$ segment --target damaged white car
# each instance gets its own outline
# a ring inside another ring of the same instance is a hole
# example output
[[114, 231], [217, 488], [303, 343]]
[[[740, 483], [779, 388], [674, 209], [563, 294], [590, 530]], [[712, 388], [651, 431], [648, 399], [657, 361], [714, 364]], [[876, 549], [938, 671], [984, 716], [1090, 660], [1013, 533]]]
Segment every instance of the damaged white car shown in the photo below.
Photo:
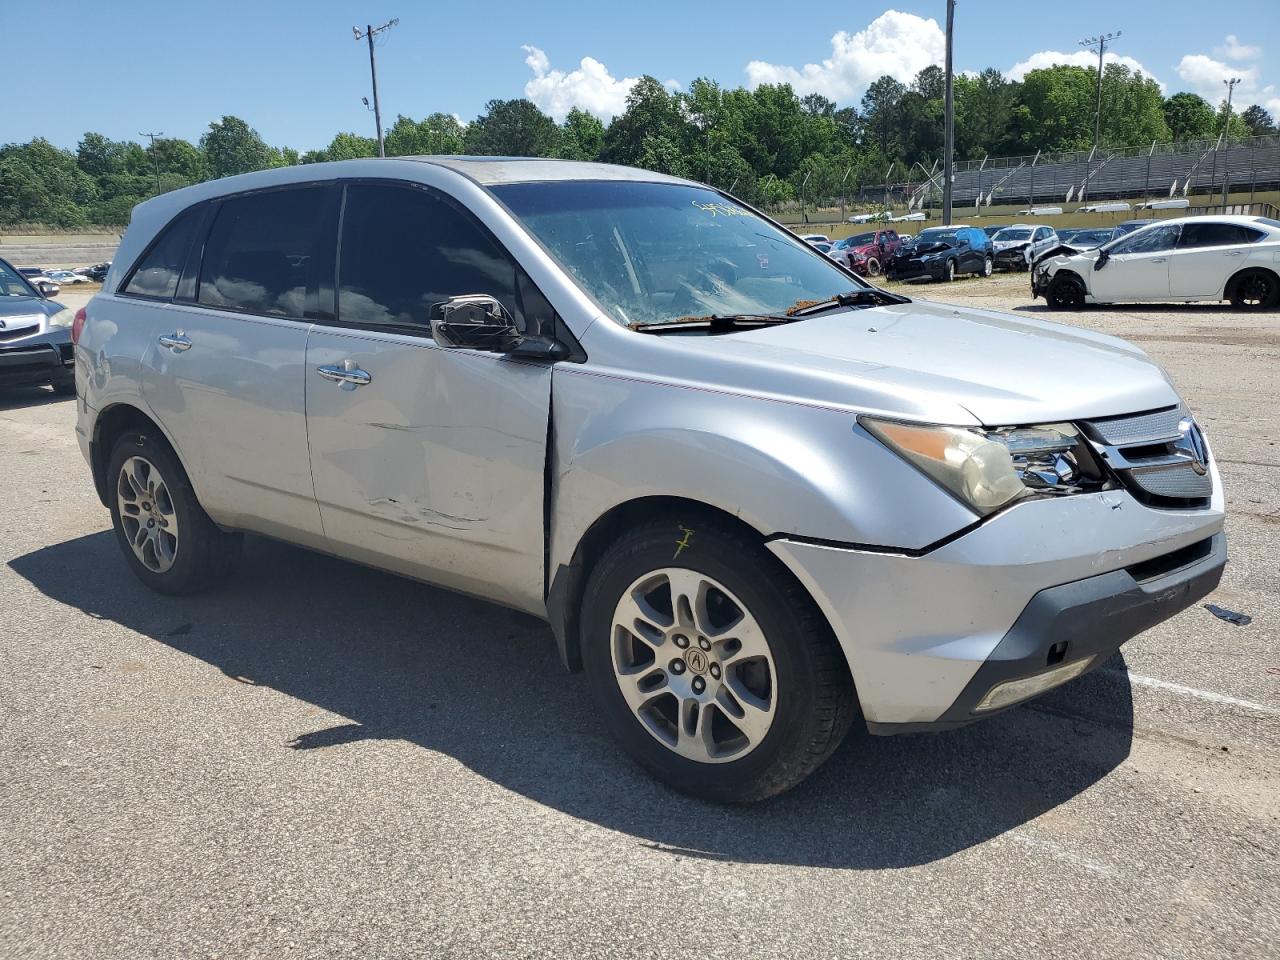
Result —
[[1258, 216], [1203, 216], [1157, 222], [1093, 250], [1078, 251], [1066, 245], [1051, 251], [1036, 264], [1032, 279], [1032, 297], [1044, 296], [1051, 309], [1073, 309], [1085, 304], [1143, 301], [1172, 301], [1183, 302], [1228, 300], [1239, 309], [1267, 309], [1280, 304], [1280, 221]]

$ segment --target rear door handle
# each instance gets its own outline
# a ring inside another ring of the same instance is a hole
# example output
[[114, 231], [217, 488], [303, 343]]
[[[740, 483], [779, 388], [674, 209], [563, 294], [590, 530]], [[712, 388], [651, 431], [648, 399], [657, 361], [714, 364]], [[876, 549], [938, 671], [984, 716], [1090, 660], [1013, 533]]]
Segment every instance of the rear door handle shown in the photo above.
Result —
[[168, 335], [161, 335], [158, 339], [158, 343], [176, 353], [184, 352], [192, 347], [193, 342], [180, 330]]
[[1225, 251], [1224, 254], [1225, 256], [1234, 257], [1242, 256], [1245, 251], [1235, 250], [1230, 251]]
[[1149, 261], [1154, 264], [1166, 263], [1168, 258], [1162, 257], [1160, 258], [1154, 258]]
[[369, 373], [357, 367], [350, 361], [344, 361], [343, 366], [323, 365], [317, 367], [317, 371], [324, 379], [339, 383], [345, 386], [357, 387], [369, 384], [372, 378]]

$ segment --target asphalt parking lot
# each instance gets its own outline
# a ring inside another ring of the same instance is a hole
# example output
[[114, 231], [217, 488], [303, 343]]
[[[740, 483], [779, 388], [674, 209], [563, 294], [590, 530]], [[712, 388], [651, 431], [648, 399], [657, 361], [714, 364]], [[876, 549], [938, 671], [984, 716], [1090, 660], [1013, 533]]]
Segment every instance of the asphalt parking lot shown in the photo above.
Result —
[[[41, 389], [0, 393], [0, 631], [6, 643], [0, 689], [0, 955], [7, 957], [863, 957], [1277, 957], [1280, 944], [1280, 313], [1252, 317], [1214, 306], [1158, 306], [1051, 316], [1138, 341], [1170, 371], [1205, 428], [1227, 486], [1231, 564], [1212, 602], [1253, 617], [1238, 627], [1197, 606], [1133, 641], [1106, 667], [1026, 707], [951, 734], [880, 739], [853, 734], [823, 771], [791, 793], [761, 806], [723, 809], [674, 795], [629, 765], [595, 720], [584, 678], [562, 673], [546, 626], [497, 607], [276, 543], [251, 539], [239, 575], [220, 593], [178, 600], [148, 593], [125, 568], [73, 436], [74, 404]], [[905, 289], [911, 295], [1035, 316], [1024, 274]]]

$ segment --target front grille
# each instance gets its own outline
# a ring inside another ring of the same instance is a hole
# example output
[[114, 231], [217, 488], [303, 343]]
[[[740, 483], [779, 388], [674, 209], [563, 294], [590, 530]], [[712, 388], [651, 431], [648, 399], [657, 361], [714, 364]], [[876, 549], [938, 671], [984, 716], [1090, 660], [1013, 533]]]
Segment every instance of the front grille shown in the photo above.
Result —
[[1206, 463], [1198, 462], [1191, 452], [1180, 425], [1190, 417], [1188, 411], [1181, 404], [1170, 407], [1123, 416], [1100, 418], [1082, 422], [1080, 426], [1110, 467], [1137, 498], [1153, 506], [1176, 507], [1200, 506], [1206, 503], [1213, 493], [1212, 479]]
[[37, 320], [17, 328], [12, 321], [8, 322], [4, 328], [0, 328], [0, 342], [5, 342], [15, 340], [19, 338], [35, 335], [40, 331], [39, 321]]

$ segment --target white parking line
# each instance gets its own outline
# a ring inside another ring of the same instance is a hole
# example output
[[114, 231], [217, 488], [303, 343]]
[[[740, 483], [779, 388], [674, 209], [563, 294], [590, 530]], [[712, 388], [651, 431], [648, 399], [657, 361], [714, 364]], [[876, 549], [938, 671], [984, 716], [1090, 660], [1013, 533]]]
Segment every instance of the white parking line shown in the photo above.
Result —
[[1195, 688], [1189, 687], [1155, 678], [1129, 673], [1129, 679], [1132, 683], [1181, 694], [1216, 703], [1239, 707], [1271, 716], [1280, 716], [1280, 711], [1261, 704]]

